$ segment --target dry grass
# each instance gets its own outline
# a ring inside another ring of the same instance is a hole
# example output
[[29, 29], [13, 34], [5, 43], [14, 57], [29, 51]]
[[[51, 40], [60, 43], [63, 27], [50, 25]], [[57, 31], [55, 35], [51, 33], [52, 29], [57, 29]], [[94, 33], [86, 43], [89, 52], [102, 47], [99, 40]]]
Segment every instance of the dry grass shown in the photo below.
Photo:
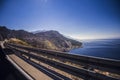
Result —
[[8, 42], [21, 45], [28, 46], [32, 46], [26, 42], [16, 38], [12, 38], [8, 40]]

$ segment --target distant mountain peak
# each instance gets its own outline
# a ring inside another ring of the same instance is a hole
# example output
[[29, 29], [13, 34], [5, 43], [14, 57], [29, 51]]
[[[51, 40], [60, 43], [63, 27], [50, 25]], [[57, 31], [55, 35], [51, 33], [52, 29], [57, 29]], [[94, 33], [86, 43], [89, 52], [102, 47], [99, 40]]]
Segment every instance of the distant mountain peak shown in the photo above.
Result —
[[39, 30], [35, 31], [30, 32], [34, 34], [42, 32], [46, 32], [46, 30]]
[[58, 33], [58, 31], [54, 30], [38, 30], [36, 31], [30, 32], [34, 34], [46, 32]]

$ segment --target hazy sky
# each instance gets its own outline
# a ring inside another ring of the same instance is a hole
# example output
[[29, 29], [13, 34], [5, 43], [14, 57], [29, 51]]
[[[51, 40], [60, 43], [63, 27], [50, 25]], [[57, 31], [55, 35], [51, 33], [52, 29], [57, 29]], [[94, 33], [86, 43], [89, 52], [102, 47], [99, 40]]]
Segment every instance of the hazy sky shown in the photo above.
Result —
[[6, 26], [11, 29], [23, 29], [28, 31], [45, 30], [56, 30], [63, 34], [67, 36], [70, 36], [74, 38], [81, 39], [87, 39], [106, 38], [120, 38], [120, 0], [0, 0], [0, 25], [5, 26]]

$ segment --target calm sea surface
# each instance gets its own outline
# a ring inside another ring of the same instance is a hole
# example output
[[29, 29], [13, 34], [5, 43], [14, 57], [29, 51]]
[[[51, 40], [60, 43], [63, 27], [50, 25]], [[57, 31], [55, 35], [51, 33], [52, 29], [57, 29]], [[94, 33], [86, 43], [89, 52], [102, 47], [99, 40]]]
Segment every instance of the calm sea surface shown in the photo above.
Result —
[[102, 39], [100, 40], [91, 40], [83, 41], [83, 48], [79, 48], [71, 50], [70, 53], [73, 54], [77, 54], [81, 55], [82, 54], [83, 55], [92, 56], [106, 58], [115, 59], [120, 60], [120, 39]]

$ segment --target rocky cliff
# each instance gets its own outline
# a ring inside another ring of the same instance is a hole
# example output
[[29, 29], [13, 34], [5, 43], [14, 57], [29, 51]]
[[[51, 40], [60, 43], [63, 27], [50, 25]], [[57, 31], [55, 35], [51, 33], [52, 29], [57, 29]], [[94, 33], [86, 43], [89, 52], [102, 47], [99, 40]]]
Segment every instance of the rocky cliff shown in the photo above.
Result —
[[81, 47], [82, 43], [75, 40], [70, 39], [65, 37], [57, 31], [52, 30], [48, 31], [33, 33], [22, 30], [12, 30], [8, 29], [5, 27], [1, 26], [0, 29], [0, 40], [8, 39], [13, 38], [19, 39], [31, 45], [32, 46], [40, 48], [55, 50], [62, 51], [67, 51], [71, 49]]

